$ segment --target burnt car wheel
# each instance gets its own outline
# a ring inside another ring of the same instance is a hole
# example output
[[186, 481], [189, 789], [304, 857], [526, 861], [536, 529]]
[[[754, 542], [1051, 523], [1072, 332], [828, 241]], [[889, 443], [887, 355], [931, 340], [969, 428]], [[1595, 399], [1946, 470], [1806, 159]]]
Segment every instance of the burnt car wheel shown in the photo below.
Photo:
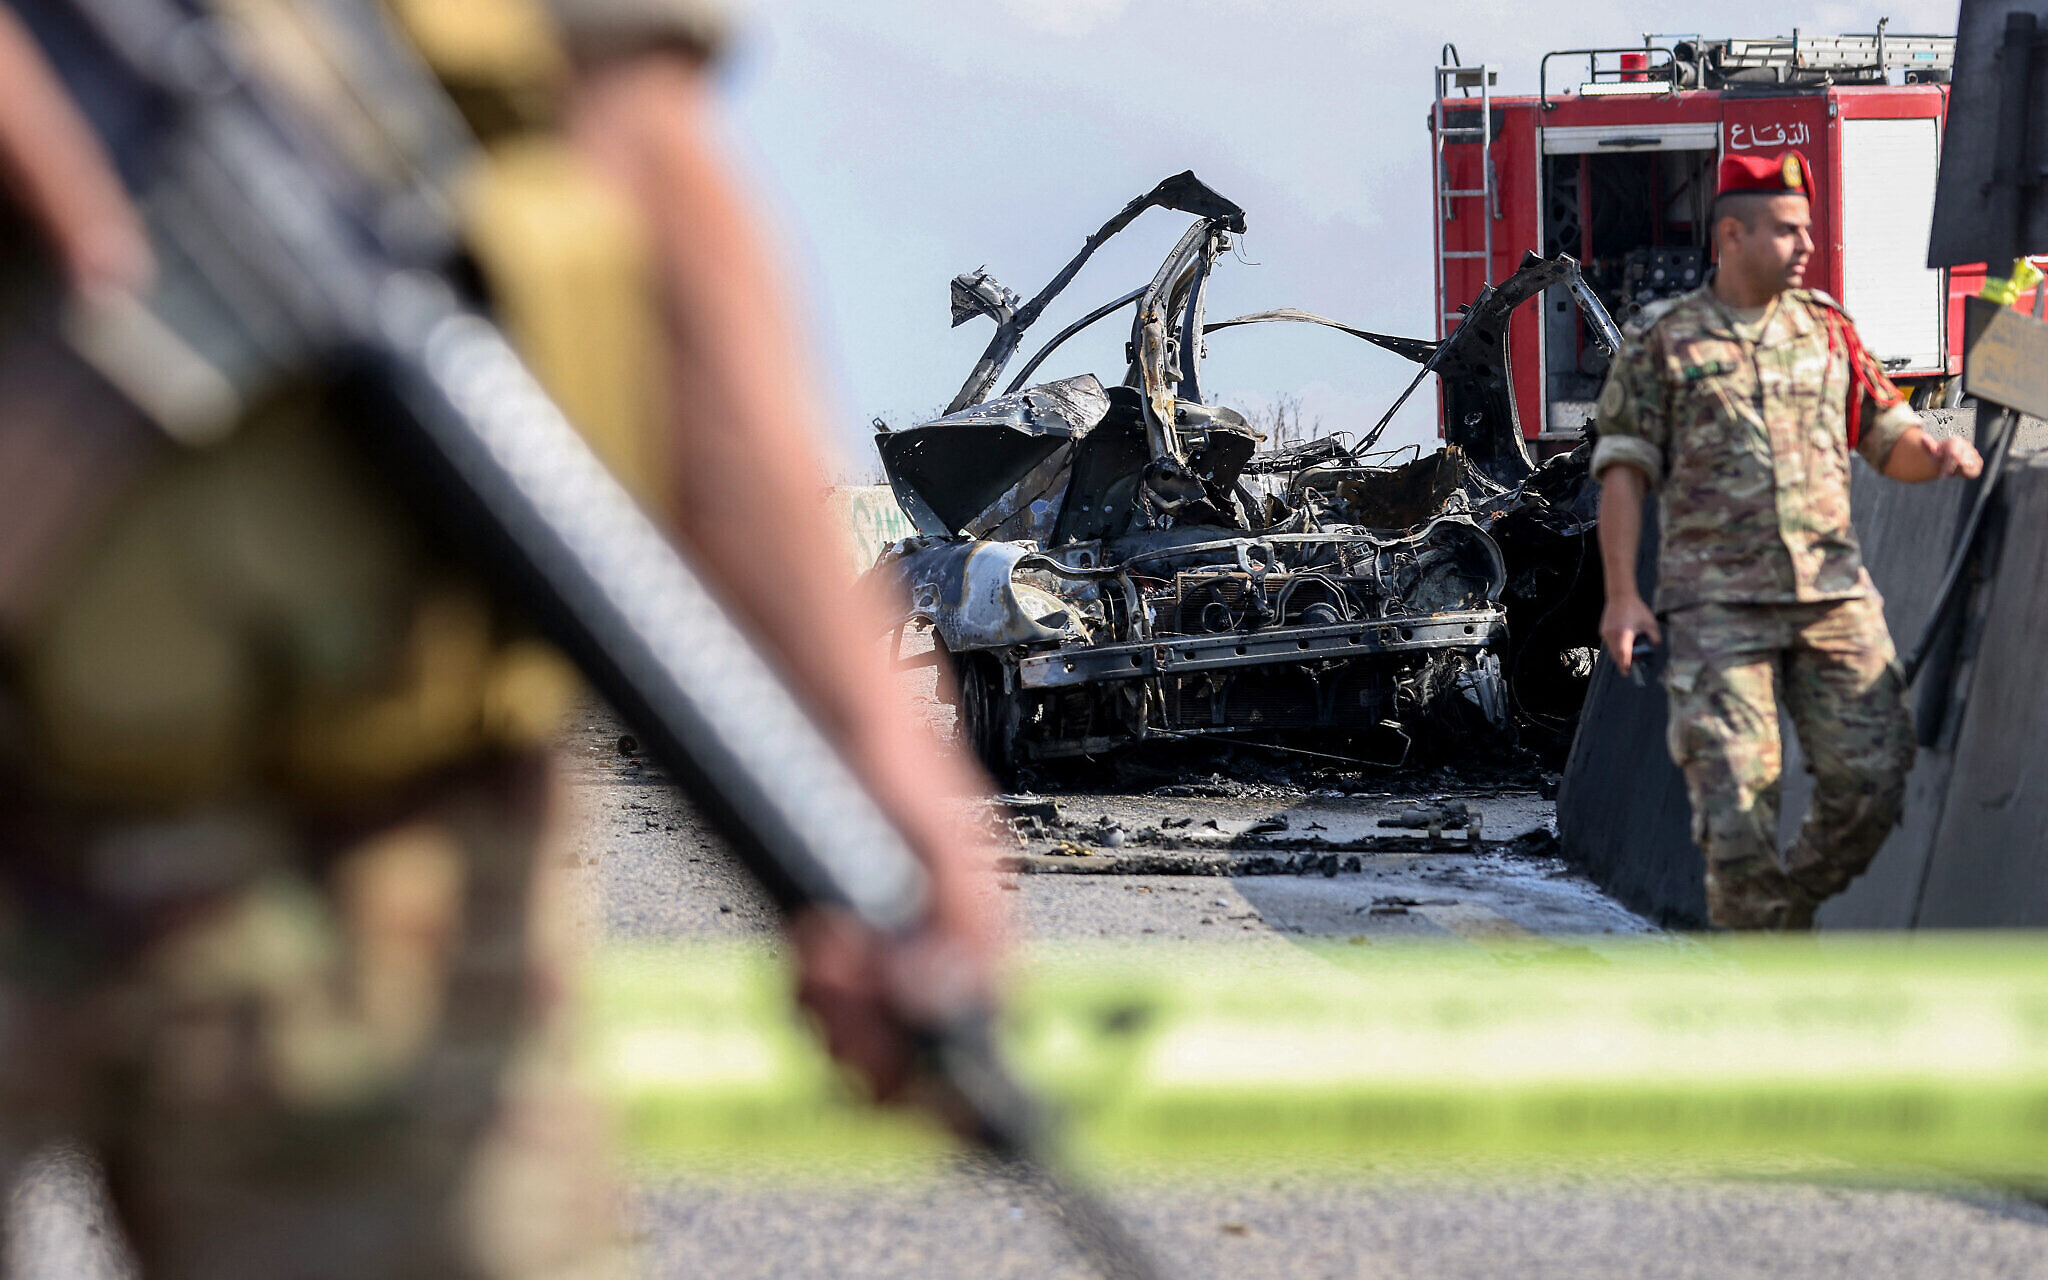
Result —
[[1013, 780], [1016, 762], [1016, 698], [1005, 689], [1004, 673], [998, 659], [983, 653], [970, 653], [957, 656], [957, 673], [960, 689], [959, 736], [999, 784], [1007, 785]]

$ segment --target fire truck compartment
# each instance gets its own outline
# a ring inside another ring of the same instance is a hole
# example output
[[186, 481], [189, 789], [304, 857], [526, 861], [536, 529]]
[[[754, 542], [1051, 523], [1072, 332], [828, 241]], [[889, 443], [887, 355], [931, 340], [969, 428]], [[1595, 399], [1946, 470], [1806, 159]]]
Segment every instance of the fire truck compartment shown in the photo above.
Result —
[[[1705, 280], [1709, 215], [1718, 160], [1715, 128], [1691, 126], [1624, 133], [1594, 125], [1592, 129], [1545, 131], [1541, 196], [1546, 254], [1567, 253], [1579, 259], [1587, 282], [1619, 325], [1626, 325], [1651, 303], [1695, 289]], [[1580, 432], [1591, 415], [1608, 365], [1567, 291], [1552, 288], [1543, 300], [1546, 429], [1553, 433]]]
[[[1815, 170], [1814, 249], [1804, 282], [1843, 301], [1869, 347], [1924, 409], [1957, 392], [1964, 299], [1982, 284], [1982, 266], [1932, 271], [1925, 262], [1954, 40], [1881, 31], [1865, 35], [1755, 39], [1647, 38], [1628, 48], [1561, 51], [1524, 70], [1531, 93], [1503, 94], [1505, 69], [1451, 63], [1437, 69], [1437, 96], [1432, 108], [1439, 330], [1446, 335], [1460, 323], [1459, 304], [1507, 277], [1526, 253], [1572, 256], [1613, 320], [1625, 325], [1647, 305], [1705, 283], [1711, 269], [1708, 220], [1718, 164], [1731, 154], [1772, 158], [1799, 149]], [[1508, 346], [1516, 417], [1542, 457], [1570, 449], [1581, 439], [1607, 367], [1570, 296], [1552, 288], [1542, 303], [1515, 316]]]

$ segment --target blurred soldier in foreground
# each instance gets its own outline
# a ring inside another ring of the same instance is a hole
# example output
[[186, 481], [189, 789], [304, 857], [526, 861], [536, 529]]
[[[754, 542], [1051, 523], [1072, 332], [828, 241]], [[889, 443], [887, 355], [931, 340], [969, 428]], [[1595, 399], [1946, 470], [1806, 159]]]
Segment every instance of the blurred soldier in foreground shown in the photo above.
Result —
[[[558, 661], [499, 612], [348, 444], [349, 425], [314, 386], [255, 405], [223, 443], [95, 472], [105, 483], [67, 490], [65, 400], [58, 385], [0, 428], [0, 1157], [13, 1164], [51, 1138], [79, 1138], [97, 1151], [146, 1274], [172, 1276], [572, 1276], [606, 1271], [610, 1207], [589, 1163], [588, 1128], [550, 1095], [562, 1028], [541, 836], [548, 790], [543, 752], [571, 688]], [[966, 843], [941, 801], [981, 788], [895, 696], [875, 643], [881, 611], [845, 578], [824, 503], [815, 409], [759, 236], [710, 145], [706, 62], [720, 33], [701, 0], [558, 0], [553, 14], [504, 0], [404, 0], [391, 11], [483, 140], [485, 159], [451, 191], [482, 288], [553, 392], [760, 639], [930, 866], [933, 916], [915, 941], [893, 945], [828, 915], [794, 921], [802, 993], [833, 1048], [886, 1096], [904, 1084], [913, 1047], [889, 1011], [907, 988], [985, 983], [995, 937]], [[39, 263], [53, 258], [81, 297], [147, 290], [152, 253], [114, 172], [25, 28], [0, 6], [0, 319]], [[336, 117], [342, 145], [378, 145], [344, 116], [375, 111], [349, 75], [348, 4], [223, 0], [214, 6], [277, 83]]]
[[[1911, 483], [1980, 472], [1982, 462], [1968, 441], [1929, 438], [1832, 297], [1800, 287], [1810, 254], [1810, 170], [1802, 155], [1732, 156], [1723, 161], [1712, 223], [1718, 268], [1711, 282], [1635, 325], [1598, 402], [1599, 441], [1591, 467], [1603, 483], [1600, 525], [1607, 598], [1600, 633], [1621, 672], [1630, 671], [1637, 636], [1668, 644], [1669, 747], [1686, 777], [1712, 924], [1729, 929], [1809, 929], [1815, 908], [1862, 873], [1899, 818], [1913, 745], [1900, 670], [1850, 521], [1849, 450], [1891, 479]], [[1778, 858], [1781, 700], [1791, 716], [1816, 783], [1812, 806], [1794, 843]], [[1651, 488], [1662, 493], [1662, 536], [1655, 616], [1638, 595], [1636, 567], [1643, 496]]]

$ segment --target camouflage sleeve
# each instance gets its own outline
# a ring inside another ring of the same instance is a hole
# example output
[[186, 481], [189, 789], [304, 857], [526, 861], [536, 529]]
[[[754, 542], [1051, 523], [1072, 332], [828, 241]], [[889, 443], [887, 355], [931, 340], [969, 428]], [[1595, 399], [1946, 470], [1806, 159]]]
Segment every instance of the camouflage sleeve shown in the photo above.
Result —
[[[1893, 448], [1909, 429], [1920, 426], [1920, 418], [1902, 398], [1889, 407], [1882, 406], [1865, 390], [1861, 406], [1861, 424], [1856, 449], [1871, 466], [1881, 471]], [[1812, 300], [1835, 312], [1849, 331], [1851, 351], [1864, 351], [1871, 378], [1879, 382], [1893, 394], [1897, 392], [1862, 342], [1853, 320], [1839, 302], [1826, 293], [1817, 290], [1809, 292]]]
[[1891, 451], [1908, 430], [1922, 425], [1920, 417], [1903, 401], [1882, 410], [1866, 395], [1864, 405], [1864, 418], [1856, 449], [1873, 468], [1882, 471]]
[[1613, 464], [1629, 464], [1643, 473], [1653, 491], [1664, 479], [1669, 439], [1669, 423], [1666, 389], [1649, 346], [1652, 339], [1647, 335], [1628, 339], [1614, 360], [1595, 410], [1598, 438], [1590, 468], [1596, 480]]
[[727, 41], [730, 24], [729, 5], [721, 0], [548, 0], [569, 50], [579, 59], [594, 60], [665, 46], [684, 48], [708, 59], [716, 56]]

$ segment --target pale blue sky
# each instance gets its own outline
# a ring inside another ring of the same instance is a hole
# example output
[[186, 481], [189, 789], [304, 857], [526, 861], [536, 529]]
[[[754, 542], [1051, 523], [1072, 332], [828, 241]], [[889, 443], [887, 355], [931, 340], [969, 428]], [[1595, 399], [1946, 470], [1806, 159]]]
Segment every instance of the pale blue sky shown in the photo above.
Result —
[[[1428, 336], [1431, 305], [1427, 107], [1439, 46], [1454, 41], [1467, 63], [1497, 63], [1503, 92], [1534, 92], [1540, 55], [1551, 49], [1636, 43], [1646, 31], [1746, 36], [1867, 31], [1886, 13], [1894, 32], [1954, 30], [1954, 0], [1908, 0], [1881, 5], [1592, 1], [1540, 6], [1469, 0], [1394, 5], [1345, 0], [761, 0], [725, 77], [735, 150], [788, 252], [842, 448], [856, 474], [873, 465], [866, 424], [876, 415], [902, 426], [930, 414], [956, 391], [992, 331], [985, 319], [948, 329], [947, 281], [980, 265], [1028, 297], [1105, 217], [1160, 178], [1188, 167], [1249, 212], [1240, 257], [1219, 265], [1209, 309], [1218, 317], [1277, 306], [1301, 306], [1376, 330]], [[1335, 334], [1289, 325], [1215, 334], [1204, 382], [1229, 403], [1253, 409], [1289, 392], [1328, 429], [1367, 428], [1413, 374], [1408, 363]], [[1083, 310], [1141, 283], [1187, 220], [1154, 210], [1103, 251], [1034, 330], [1045, 337]], [[1108, 320], [1055, 356], [1047, 373], [1120, 373], [1124, 326]], [[1420, 441], [1433, 437], [1434, 395], [1418, 395], [1387, 438]]]

